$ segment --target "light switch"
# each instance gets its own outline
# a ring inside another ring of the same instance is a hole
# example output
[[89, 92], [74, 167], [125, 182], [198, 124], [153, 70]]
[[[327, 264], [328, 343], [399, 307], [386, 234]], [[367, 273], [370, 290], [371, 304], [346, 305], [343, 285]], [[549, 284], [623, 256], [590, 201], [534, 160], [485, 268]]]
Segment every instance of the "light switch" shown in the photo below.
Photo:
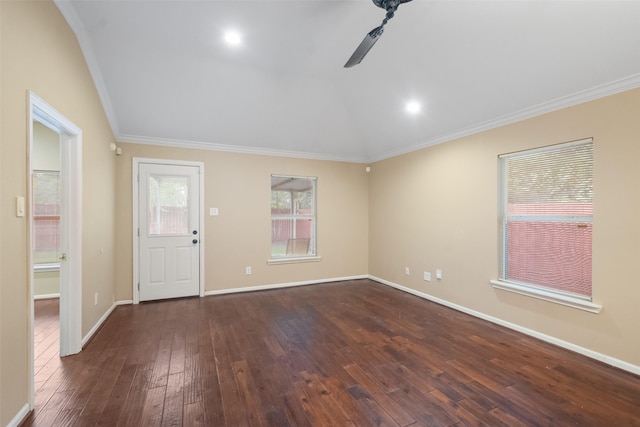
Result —
[[209, 216], [218, 216], [219, 214], [219, 209], [217, 208], [210, 208], [209, 214], [211, 215]]
[[20, 196], [18, 196], [16, 200], [16, 216], [19, 217], [24, 217], [25, 215], [25, 198]]

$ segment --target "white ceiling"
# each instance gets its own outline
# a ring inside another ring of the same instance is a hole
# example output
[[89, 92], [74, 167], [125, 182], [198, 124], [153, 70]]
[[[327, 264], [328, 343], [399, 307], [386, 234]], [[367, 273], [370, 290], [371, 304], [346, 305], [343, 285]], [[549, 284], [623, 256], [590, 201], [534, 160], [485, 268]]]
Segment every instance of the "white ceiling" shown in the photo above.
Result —
[[[116, 138], [125, 141], [360, 162], [370, 162], [609, 94], [640, 86], [640, 1], [561, 1], [417, 0], [402, 4], [381, 38], [361, 64], [347, 70], [343, 66], [367, 32], [380, 24], [385, 12], [368, 0], [163, 0], [56, 0], [57, 5], [76, 33]], [[233, 50], [222, 41], [222, 33], [230, 27], [244, 32], [244, 45]], [[403, 104], [412, 98], [423, 103], [423, 111], [414, 117], [405, 113]]]

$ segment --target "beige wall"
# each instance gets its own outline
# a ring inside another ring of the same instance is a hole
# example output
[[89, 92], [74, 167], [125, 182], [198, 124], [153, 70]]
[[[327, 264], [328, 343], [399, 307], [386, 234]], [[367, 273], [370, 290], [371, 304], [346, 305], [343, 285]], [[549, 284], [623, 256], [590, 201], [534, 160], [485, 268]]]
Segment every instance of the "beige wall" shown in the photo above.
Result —
[[[52, 1], [13, 1], [1, 0], [0, 5], [1, 124], [0, 137], [0, 222], [2, 229], [0, 268], [0, 425], [6, 425], [28, 401], [29, 296], [28, 285], [28, 250], [27, 219], [15, 216], [15, 196], [27, 197], [28, 173], [27, 151], [27, 91], [31, 90], [83, 130], [83, 303], [82, 330], [85, 335], [112, 304], [114, 277], [114, 184], [115, 156], [108, 150], [113, 138], [91, 78], [74, 35]], [[97, 291], [103, 296], [98, 306], [93, 306], [93, 295]]]
[[[637, 164], [640, 157], [640, 89], [605, 98], [376, 163], [372, 167], [370, 187], [370, 274], [467, 308], [636, 365], [640, 365], [640, 342], [638, 333], [640, 294], [635, 267], [640, 259], [640, 229], [636, 226], [640, 215], [640, 169]], [[602, 313], [595, 314], [495, 289], [488, 282], [498, 277], [497, 158], [498, 154], [580, 139], [594, 137], [594, 187], [593, 292], [594, 301], [603, 305]], [[422, 271], [434, 273], [436, 268], [443, 270], [443, 281], [424, 282]], [[404, 266], [410, 266], [411, 276], [404, 275]]]
[[31, 154], [32, 170], [56, 171], [60, 171], [60, 135], [39, 122], [33, 121], [33, 146]]
[[54, 271], [40, 271], [34, 272], [34, 291], [33, 293], [35, 297], [47, 295], [59, 294], [60, 290], [60, 274], [58, 270]]
[[[365, 275], [368, 271], [368, 175], [363, 164], [298, 159], [130, 144], [120, 144], [124, 153], [117, 160], [117, 255], [117, 300], [128, 300], [132, 299], [132, 157], [146, 157], [199, 161], [205, 163], [205, 242], [206, 270], [205, 281], [206, 291], [224, 290], [255, 286]], [[318, 234], [317, 239], [318, 253], [323, 259], [319, 262], [279, 265], [267, 265], [270, 249], [270, 174], [279, 174], [318, 177]], [[208, 216], [209, 207], [219, 207], [220, 216]], [[252, 266], [252, 275], [245, 275], [245, 266]]]
[[[116, 158], [109, 149], [112, 135], [74, 35], [51, 1], [0, 1], [0, 425], [6, 425], [28, 401], [28, 240], [26, 219], [15, 217], [15, 196], [27, 196], [27, 89], [36, 93], [83, 130], [83, 335], [89, 331], [115, 300], [132, 299], [132, 253], [131, 184], [132, 156], [193, 160], [205, 162], [205, 209], [219, 207], [220, 217], [205, 217], [206, 259], [206, 291], [360, 275], [367, 273], [636, 365], [640, 365], [640, 342], [638, 336], [640, 289], [636, 283], [634, 267], [640, 255], [640, 232], [635, 225], [640, 213], [640, 197], [635, 190], [640, 182], [640, 169], [636, 165], [640, 152], [640, 90], [627, 92], [373, 164], [371, 174], [364, 173], [364, 165], [124, 144], [122, 156]], [[597, 315], [493, 289], [488, 280], [497, 277], [497, 154], [577, 139], [595, 138], [594, 299], [605, 308]], [[271, 173], [318, 176], [318, 250], [321, 262], [271, 266], [266, 265], [269, 252], [269, 177]], [[433, 271], [443, 269], [443, 281], [423, 282], [422, 271]], [[100, 305], [93, 305], [93, 293], [99, 292]], [[246, 265], [253, 266], [253, 275], [243, 273]], [[411, 267], [411, 276], [404, 276], [404, 266]]]

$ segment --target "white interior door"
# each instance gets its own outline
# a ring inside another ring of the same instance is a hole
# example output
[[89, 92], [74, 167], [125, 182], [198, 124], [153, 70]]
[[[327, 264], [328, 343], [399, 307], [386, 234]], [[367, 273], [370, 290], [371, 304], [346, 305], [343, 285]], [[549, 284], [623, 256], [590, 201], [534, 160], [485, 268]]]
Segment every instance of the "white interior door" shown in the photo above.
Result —
[[139, 222], [139, 300], [143, 301], [199, 295], [200, 291], [200, 179], [198, 166], [139, 163]]

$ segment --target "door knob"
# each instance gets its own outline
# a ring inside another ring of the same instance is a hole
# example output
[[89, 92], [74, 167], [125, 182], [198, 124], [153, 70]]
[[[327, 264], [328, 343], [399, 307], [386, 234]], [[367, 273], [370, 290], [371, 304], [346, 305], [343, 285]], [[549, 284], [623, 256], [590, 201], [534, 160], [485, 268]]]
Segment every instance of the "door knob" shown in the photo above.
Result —
[[198, 242], [198, 240], [197, 239], [193, 239], [192, 242], [193, 244], [197, 244]]
[[197, 235], [198, 231], [197, 230], [193, 230], [192, 234], [193, 232], [193, 235]]

